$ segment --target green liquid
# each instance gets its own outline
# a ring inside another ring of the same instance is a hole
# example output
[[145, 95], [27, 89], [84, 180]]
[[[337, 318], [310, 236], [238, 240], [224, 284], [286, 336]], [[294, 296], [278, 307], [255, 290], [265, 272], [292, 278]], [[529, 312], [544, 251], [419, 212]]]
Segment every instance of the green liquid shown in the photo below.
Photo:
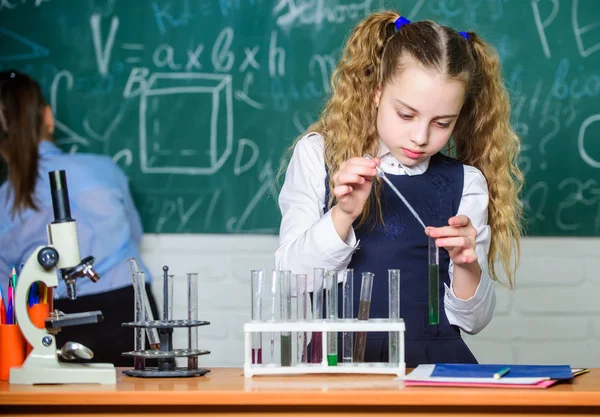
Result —
[[281, 343], [281, 366], [291, 366], [292, 350], [292, 344], [291, 335], [286, 335], [282, 334], [280, 339]]
[[439, 324], [439, 265], [435, 264], [429, 264], [428, 269], [429, 297], [428, 316], [430, 325], [434, 325]]
[[337, 366], [338, 362], [338, 358], [337, 354], [328, 354], [327, 357], [328, 366]]

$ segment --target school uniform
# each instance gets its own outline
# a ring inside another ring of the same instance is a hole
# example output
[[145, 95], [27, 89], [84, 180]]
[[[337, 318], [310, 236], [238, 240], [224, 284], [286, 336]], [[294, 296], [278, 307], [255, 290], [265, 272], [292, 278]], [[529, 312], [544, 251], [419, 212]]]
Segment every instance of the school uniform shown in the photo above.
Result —
[[[466, 214], [478, 232], [476, 250], [482, 271], [481, 280], [473, 297], [467, 300], [458, 299], [452, 290], [453, 265], [446, 250], [440, 248], [440, 298], [444, 304], [440, 306], [439, 325], [429, 325], [427, 312], [428, 300], [428, 239], [422, 227], [388, 186], [384, 185], [381, 197], [384, 224], [351, 229], [345, 241], [341, 240], [335, 231], [327, 205], [329, 192], [328, 179], [323, 156], [323, 138], [317, 134], [309, 134], [299, 141], [294, 151], [279, 198], [282, 215], [280, 234], [280, 246], [276, 254], [276, 267], [313, 276], [313, 268], [320, 267], [333, 270], [354, 268], [354, 307], [356, 315], [360, 290], [361, 272], [375, 272], [370, 317], [388, 317], [388, 269], [401, 269], [400, 303], [401, 317], [406, 321], [406, 363], [409, 368], [423, 363], [457, 362], [470, 363], [477, 362], [459, 335], [461, 330], [471, 334], [478, 332], [491, 321], [495, 304], [494, 288], [486, 267], [491, 232], [487, 223], [488, 192], [485, 179], [479, 170], [442, 155], [437, 155], [413, 167], [404, 167], [391, 155], [384, 144], [380, 143], [381, 166], [389, 178], [413, 206], [427, 226], [446, 226], [449, 218], [458, 214]], [[369, 337], [365, 359], [369, 361], [387, 361], [387, 336], [371, 333]], [[309, 291], [313, 288], [310, 280]]]
[[38, 176], [34, 193], [34, 200], [38, 205], [39, 211], [28, 209], [16, 215], [12, 215], [12, 193], [7, 182], [0, 186], [0, 247], [0, 283], [6, 291], [9, 274], [13, 265], [18, 270], [38, 246], [47, 244], [46, 225], [54, 220], [48, 172], [58, 170], [66, 170], [71, 212], [71, 216], [76, 220], [81, 258], [95, 256], [94, 268], [102, 278], [95, 283], [84, 277], [77, 281], [77, 299], [73, 301], [67, 299], [66, 286], [61, 278], [55, 292], [55, 307], [66, 313], [100, 310], [104, 313], [104, 323], [64, 328], [57, 336], [59, 342], [71, 340], [83, 343], [95, 352], [95, 361], [109, 361], [122, 366], [133, 364], [130, 358], [121, 358], [121, 352], [133, 350], [133, 329], [121, 327], [122, 322], [133, 320], [133, 290], [131, 277], [126, 260], [132, 257], [137, 258], [141, 270], [146, 273], [147, 290], [152, 306], [156, 310], [150, 291], [151, 277], [140, 256], [139, 246], [142, 235], [142, 228], [139, 216], [131, 197], [126, 176], [112, 160], [105, 156], [89, 154], [67, 154], [50, 141], [42, 141], [39, 146]]

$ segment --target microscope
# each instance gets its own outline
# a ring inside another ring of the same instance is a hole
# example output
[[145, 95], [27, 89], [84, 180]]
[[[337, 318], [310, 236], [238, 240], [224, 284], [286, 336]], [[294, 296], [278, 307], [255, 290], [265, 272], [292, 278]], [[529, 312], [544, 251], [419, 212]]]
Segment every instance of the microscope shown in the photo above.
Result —
[[[84, 346], [77, 343], [69, 342], [59, 351], [56, 346], [56, 335], [63, 327], [101, 322], [103, 318], [101, 311], [70, 314], [54, 311], [45, 322], [45, 329], [38, 328], [31, 322], [27, 308], [27, 301], [28, 290], [35, 281], [42, 281], [50, 290], [50, 296], [58, 283], [58, 272], [66, 283], [68, 298], [76, 299], [76, 283], [79, 278], [87, 277], [96, 283], [100, 278], [93, 268], [94, 258], [90, 256], [81, 261], [76, 223], [71, 217], [70, 206], [65, 171], [53, 171], [49, 173], [54, 217], [54, 221], [47, 226], [48, 245], [36, 248], [23, 266], [15, 292], [15, 309], [17, 322], [24, 336], [31, 345], [33, 349], [21, 367], [11, 368], [9, 380], [11, 384], [74, 384], [85, 383], [116, 384], [116, 370], [112, 364], [104, 363], [68, 363], [60, 361], [58, 357], [68, 360], [78, 358], [91, 358], [94, 354]], [[52, 307], [52, 297], [48, 298]]]

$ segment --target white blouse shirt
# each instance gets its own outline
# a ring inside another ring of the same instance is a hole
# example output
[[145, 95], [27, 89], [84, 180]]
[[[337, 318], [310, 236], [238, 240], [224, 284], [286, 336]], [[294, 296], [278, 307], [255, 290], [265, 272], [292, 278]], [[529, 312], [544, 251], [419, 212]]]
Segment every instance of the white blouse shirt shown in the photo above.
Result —
[[[279, 196], [279, 204], [282, 214], [282, 220], [280, 228], [280, 243], [276, 255], [276, 268], [280, 270], [290, 270], [295, 274], [307, 274], [309, 291], [313, 288], [312, 278], [314, 268], [323, 268], [327, 270], [341, 270], [347, 267], [358, 244], [353, 228], [344, 242], [335, 231], [330, 212], [324, 213], [326, 172], [324, 158], [324, 144], [322, 136], [316, 133], [309, 133], [298, 141], [289, 164], [282, 189]], [[476, 334], [486, 326], [492, 318], [496, 302], [493, 283], [487, 271], [487, 255], [490, 244], [490, 228], [487, 224], [487, 211], [489, 199], [486, 179], [478, 169], [464, 164], [464, 187], [457, 214], [463, 214], [469, 217], [477, 232], [476, 251], [482, 271], [481, 280], [474, 295], [465, 301], [454, 294], [452, 287], [445, 286], [444, 307], [450, 324], [456, 325], [468, 334]], [[380, 140], [380, 151], [378, 156], [381, 160], [381, 168], [387, 173], [397, 175], [420, 175], [428, 169], [429, 160], [424, 161], [413, 167], [402, 166], [391, 154], [386, 146]], [[454, 265], [450, 259], [449, 270], [450, 283], [452, 282]]]

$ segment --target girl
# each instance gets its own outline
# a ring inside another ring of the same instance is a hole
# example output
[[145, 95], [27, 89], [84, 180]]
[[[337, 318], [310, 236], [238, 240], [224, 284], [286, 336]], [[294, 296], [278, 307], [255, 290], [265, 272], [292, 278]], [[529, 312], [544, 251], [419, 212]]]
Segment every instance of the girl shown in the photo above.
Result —
[[[59, 298], [54, 303], [55, 308], [68, 313], [101, 310], [104, 316], [103, 323], [84, 326], [65, 327], [57, 336], [60, 347], [67, 340], [77, 341], [92, 349], [95, 361], [110, 362], [120, 366], [132, 366], [132, 360], [122, 356], [122, 352], [133, 350], [133, 334], [131, 329], [122, 327], [120, 323], [132, 320], [133, 286], [126, 262], [128, 258], [137, 257], [141, 270], [147, 271], [140, 259], [139, 246], [142, 234], [141, 223], [130, 194], [126, 176], [109, 158], [97, 155], [65, 154], [51, 142], [55, 124], [51, 110], [44, 99], [39, 85], [27, 75], [14, 71], [0, 72], [0, 159], [6, 164], [8, 180], [0, 186], [0, 265], [0, 283], [6, 291], [12, 266], [18, 267], [27, 260], [36, 247], [47, 244], [46, 225], [54, 220], [50, 192], [48, 171], [66, 170], [72, 217], [77, 221], [81, 257], [94, 256], [96, 260], [94, 267], [101, 277], [98, 283], [83, 278], [77, 282], [78, 298], [73, 301], [67, 299], [65, 284], [61, 279], [56, 292]], [[149, 284], [150, 275], [146, 271], [148, 295], [153, 305]]]
[[[375, 274], [370, 317], [387, 317], [387, 269], [401, 269], [401, 316], [406, 321], [406, 367], [426, 363], [477, 363], [475, 358], [461, 338], [460, 329], [473, 335], [490, 323], [496, 302], [492, 280], [497, 280], [496, 261], [502, 265], [511, 287], [519, 258], [521, 205], [518, 196], [523, 177], [516, 163], [520, 143], [509, 124], [509, 98], [501, 80], [499, 57], [475, 32], [464, 33], [429, 21], [411, 22], [393, 12], [377, 12], [368, 17], [354, 29], [332, 79], [332, 94], [321, 116], [295, 144], [279, 199], [282, 216], [279, 247], [276, 254], [277, 268], [310, 274], [314, 266], [334, 270], [354, 268], [354, 289], [360, 288], [361, 272], [369, 271]], [[440, 289], [444, 302], [438, 325], [428, 325], [428, 237], [435, 238], [440, 254]], [[424, 231], [392, 190], [376, 177], [376, 164], [382, 168], [428, 226]], [[370, 336], [365, 357], [366, 361], [387, 361], [387, 337], [377, 333]], [[444, 148], [451, 152], [456, 159], [441, 155]], [[378, 157], [371, 161], [362, 156], [367, 153]], [[355, 290], [355, 310], [359, 290]]]

